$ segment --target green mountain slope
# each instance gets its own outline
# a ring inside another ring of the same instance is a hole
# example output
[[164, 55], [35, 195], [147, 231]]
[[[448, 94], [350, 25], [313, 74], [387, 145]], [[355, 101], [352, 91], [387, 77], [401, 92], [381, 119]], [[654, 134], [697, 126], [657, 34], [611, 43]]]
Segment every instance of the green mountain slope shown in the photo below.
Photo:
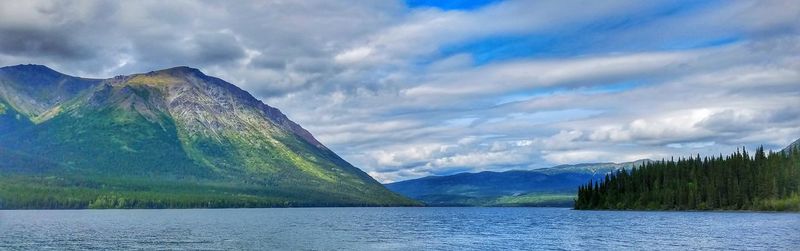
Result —
[[103, 80], [94, 80], [70, 77], [41, 66], [0, 67], [0, 100], [5, 112], [0, 115], [0, 157], [14, 160], [0, 166], [0, 206], [7, 208], [79, 208], [222, 207], [392, 205], [417, 205], [410, 200], [389, 191], [365, 173], [349, 164], [316, 140], [312, 135], [277, 110], [264, 104], [236, 86], [188, 67], [182, 67]]

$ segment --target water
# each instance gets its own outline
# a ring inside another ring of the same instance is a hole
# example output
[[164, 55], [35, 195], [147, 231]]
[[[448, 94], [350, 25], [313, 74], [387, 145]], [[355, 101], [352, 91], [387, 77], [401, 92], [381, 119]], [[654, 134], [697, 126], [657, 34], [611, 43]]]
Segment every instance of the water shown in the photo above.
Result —
[[657, 250], [684, 249], [798, 250], [800, 246], [800, 213], [642, 212], [578, 211], [555, 208], [295, 208], [291, 209], [126, 210], [0, 211], [0, 249], [50, 249], [57, 250], [80, 249], [144, 249], [241, 250], [497, 250], [590, 249], [594, 250], [619, 249], [652, 249]]

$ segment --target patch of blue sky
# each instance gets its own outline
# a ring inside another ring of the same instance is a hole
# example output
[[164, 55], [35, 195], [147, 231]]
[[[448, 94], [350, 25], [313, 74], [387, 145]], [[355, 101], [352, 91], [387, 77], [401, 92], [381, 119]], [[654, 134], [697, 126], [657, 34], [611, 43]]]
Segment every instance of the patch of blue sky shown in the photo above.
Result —
[[445, 47], [440, 49], [441, 56], [446, 57], [461, 53], [469, 53], [473, 58], [476, 65], [481, 65], [493, 62], [528, 57], [546, 57], [569, 56], [578, 54], [578, 52], [561, 49], [564, 38], [559, 34], [530, 34], [528, 35], [519, 35], [497, 36], [482, 39], [470, 42]]
[[477, 117], [464, 117], [462, 118], [452, 119], [445, 121], [445, 125], [451, 126], [464, 127], [469, 126], [479, 118]]
[[562, 87], [553, 87], [549, 88], [540, 88], [503, 95], [498, 97], [495, 102], [495, 106], [500, 106], [506, 104], [523, 101], [526, 101], [534, 98], [541, 97], [549, 96], [557, 93], [567, 89]]
[[449, 45], [439, 48], [439, 53], [431, 58], [418, 62], [424, 64], [458, 54], [466, 53], [472, 55], [477, 66], [497, 62], [517, 59], [562, 58], [595, 54], [634, 52], [660, 50], [678, 50], [720, 46], [737, 42], [741, 40], [738, 34], [720, 33], [699, 34], [689, 33], [672, 37], [655, 37], [651, 38], [643, 37], [636, 41], [619, 41], [616, 37], [621, 34], [634, 30], [644, 28], [664, 18], [677, 18], [717, 6], [720, 1], [680, 1], [642, 12], [638, 12], [588, 23], [551, 27], [541, 31], [522, 34], [499, 34], [474, 40]]
[[607, 84], [591, 86], [592, 87], [582, 87], [577, 89], [566, 87], [554, 87], [540, 88], [499, 96], [495, 102], [495, 106], [499, 106], [511, 103], [525, 101], [540, 97], [544, 97], [567, 92], [575, 92], [589, 94], [602, 94], [615, 93], [627, 91], [643, 86], [647, 86], [648, 82], [641, 80], [627, 80], [624, 81]]
[[709, 141], [705, 142], [696, 142], [678, 143], [674, 143], [668, 144], [665, 146], [672, 148], [703, 148], [715, 145], [715, 141]]
[[742, 41], [741, 37], [735, 36], [727, 36], [729, 37], [714, 38], [710, 38], [706, 40], [677, 40], [667, 43], [662, 46], [662, 49], [669, 50], [681, 50], [696, 49], [712, 47], [717, 47], [729, 45]]
[[619, 82], [609, 84], [586, 87], [577, 90], [582, 93], [593, 94], [601, 94], [616, 93], [628, 91], [636, 88], [642, 86], [648, 85], [648, 82], [641, 80], [629, 80], [625, 81]]
[[579, 119], [588, 118], [597, 115], [602, 114], [603, 110], [583, 109], [563, 109], [565, 110], [541, 111], [526, 113], [513, 113], [506, 116], [489, 119], [486, 123], [497, 123], [507, 121], [515, 121], [515, 123], [523, 123], [527, 125], [532, 125], [549, 124], [574, 120]]
[[413, 8], [436, 8], [444, 10], [471, 10], [478, 9], [491, 4], [502, 2], [501, 0], [406, 0], [405, 2], [408, 7]]

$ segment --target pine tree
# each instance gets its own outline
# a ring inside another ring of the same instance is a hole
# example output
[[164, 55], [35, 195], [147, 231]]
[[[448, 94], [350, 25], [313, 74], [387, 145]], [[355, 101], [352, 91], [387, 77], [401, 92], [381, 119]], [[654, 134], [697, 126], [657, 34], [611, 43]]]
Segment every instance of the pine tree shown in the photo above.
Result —
[[763, 147], [758, 147], [752, 155], [744, 148], [740, 149], [728, 156], [708, 157], [702, 158], [698, 155], [692, 157], [649, 162], [637, 168], [610, 173], [602, 180], [596, 182], [592, 181], [580, 188], [575, 205], [575, 209], [661, 209], [682, 210], [735, 209], [800, 210], [800, 150], [796, 149], [791, 152], [765, 153]]

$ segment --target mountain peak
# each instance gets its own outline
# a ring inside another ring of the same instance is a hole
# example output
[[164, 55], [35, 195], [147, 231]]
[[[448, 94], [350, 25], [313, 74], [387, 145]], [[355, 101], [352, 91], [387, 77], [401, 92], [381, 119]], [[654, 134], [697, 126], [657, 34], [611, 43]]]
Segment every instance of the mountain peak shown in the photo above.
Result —
[[52, 69], [44, 65], [34, 64], [19, 64], [17, 65], [0, 67], [0, 69], [41, 69], [52, 70]]
[[[68, 177], [90, 177], [96, 182], [127, 177], [136, 180], [147, 179], [157, 186], [185, 182], [191, 186], [180, 190], [216, 191], [197, 195], [199, 204], [185, 204], [185, 207], [209, 206], [208, 201], [229, 200], [249, 205], [256, 200], [264, 201], [261, 205], [412, 205], [416, 203], [387, 190], [372, 178], [325, 147], [308, 132], [275, 108], [268, 106], [245, 91], [221, 79], [203, 74], [200, 70], [184, 66], [105, 79], [87, 79], [63, 75], [38, 64], [0, 68], [0, 101], [7, 116], [0, 116], [0, 159], [8, 160], [5, 149], [14, 149], [12, 157], [39, 156], [41, 163], [54, 163], [47, 172]], [[8, 161], [0, 161], [0, 177], [8, 168], [17, 168], [24, 172], [37, 173], [39, 166], [17, 165]], [[124, 195], [126, 199], [149, 200], [132, 193]], [[15, 113], [25, 115], [32, 123], [19, 122]], [[153, 201], [147, 203], [175, 205], [174, 201]], [[98, 194], [112, 191], [94, 187]], [[182, 198], [166, 191], [165, 196], [172, 198]]]
[[35, 121], [41, 119], [40, 116], [55, 108], [63, 102], [75, 97], [85, 90], [90, 89], [97, 84], [101, 80], [80, 78], [63, 74], [43, 65], [29, 64], [21, 65], [9, 66], [0, 68], [0, 100], [3, 100], [19, 112], [25, 115], [30, 119]]
[[175, 67], [138, 74], [131, 75], [127, 82], [134, 84], [157, 85], [168, 85], [187, 82], [186, 79], [193, 77], [200, 78], [204, 78], [209, 77], [198, 69], [185, 66], [178, 66]]
[[150, 73], [158, 73], [179, 74], [190, 74], [192, 75], [197, 74], [205, 76], [205, 74], [203, 73], [198, 69], [186, 66], [178, 66], [170, 68], [154, 71]]
[[50, 76], [65, 75], [63, 74], [43, 65], [33, 64], [19, 64], [19, 65], [0, 67], [0, 71], [12, 72], [20, 74], [29, 74], [46, 75]]

